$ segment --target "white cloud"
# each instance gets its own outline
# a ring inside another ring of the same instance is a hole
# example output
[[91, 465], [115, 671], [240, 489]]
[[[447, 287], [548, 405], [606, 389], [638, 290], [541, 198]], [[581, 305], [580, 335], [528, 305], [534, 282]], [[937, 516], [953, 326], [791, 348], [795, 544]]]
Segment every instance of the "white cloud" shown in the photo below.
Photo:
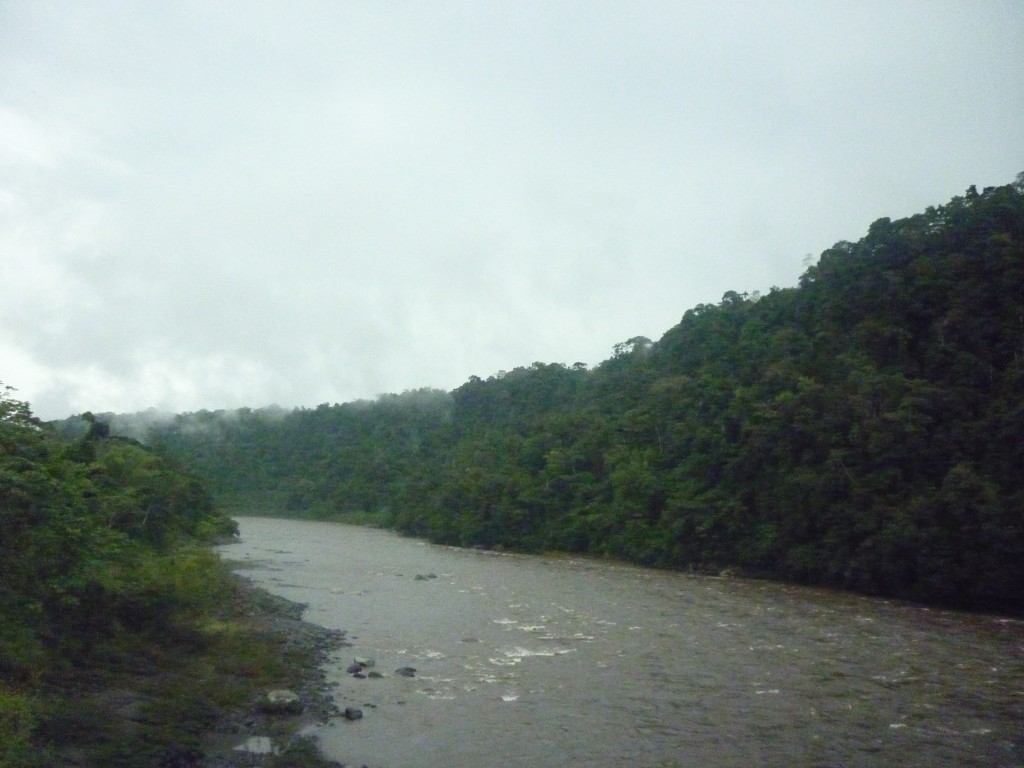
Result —
[[498, 8], [466, 1], [394, 6], [372, 3], [107, 3], [83, 4], [7, 3], [0, 24], [0, 335], [6, 379], [48, 417], [84, 409], [191, 408], [340, 401], [421, 386], [455, 387], [467, 378], [537, 361], [599, 362], [616, 342], [640, 334], [657, 337], [697, 302], [717, 301], [725, 290], [761, 290], [796, 282], [805, 255], [862, 234], [876, 217], [909, 215], [975, 185], [1005, 183], [1023, 168], [1024, 10], [1014, 3], [833, 4], [519, 3]]

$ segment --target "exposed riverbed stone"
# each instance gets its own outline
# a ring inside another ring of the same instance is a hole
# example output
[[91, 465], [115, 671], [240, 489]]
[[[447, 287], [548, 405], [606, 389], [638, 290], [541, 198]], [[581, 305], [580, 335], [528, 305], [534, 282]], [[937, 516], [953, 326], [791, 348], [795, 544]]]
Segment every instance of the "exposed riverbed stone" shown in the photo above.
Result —
[[340, 714], [334, 700], [322, 666], [338, 648], [351, 645], [344, 631], [329, 629], [302, 621], [303, 605], [271, 596], [242, 579], [244, 600], [248, 601], [250, 620], [259, 623], [260, 628], [270, 636], [285, 638], [288, 648], [303, 649], [304, 663], [293, 670], [294, 691], [305, 705], [301, 714], [286, 716], [266, 713], [257, 708], [221, 711], [203, 740], [204, 758], [200, 764], [205, 768], [244, 768], [262, 764], [270, 755], [235, 748], [246, 743], [256, 746], [264, 742], [247, 742], [251, 738], [269, 737], [280, 754], [290, 754], [297, 750], [307, 750], [308, 756], [303, 764], [341, 767], [339, 762], [315, 759], [315, 748], [309, 739], [298, 735], [302, 729], [315, 723], [322, 723]]
[[267, 714], [279, 714], [283, 715], [300, 714], [304, 711], [304, 705], [300, 697], [295, 692], [285, 689], [276, 689], [268, 692], [264, 699], [260, 703], [259, 710]]
[[272, 739], [267, 736], [250, 736], [241, 744], [234, 747], [233, 750], [237, 752], [243, 752], [256, 755], [262, 755], [277, 754], [278, 750], [273, 743]]

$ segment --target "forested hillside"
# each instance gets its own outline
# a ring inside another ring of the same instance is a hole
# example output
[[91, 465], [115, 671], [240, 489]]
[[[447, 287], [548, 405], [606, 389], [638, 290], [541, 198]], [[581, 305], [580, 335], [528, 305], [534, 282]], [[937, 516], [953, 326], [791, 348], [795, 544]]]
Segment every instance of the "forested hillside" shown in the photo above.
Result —
[[[657, 342], [638, 337], [615, 346], [614, 356], [594, 368], [540, 363], [468, 382], [451, 392], [419, 391], [315, 409], [194, 413], [147, 426], [144, 436], [209, 480], [221, 501], [297, 515], [369, 514], [382, 524], [445, 543], [602, 554], [658, 566], [712, 570], [735, 566], [747, 573], [962, 606], [1007, 609], [1024, 608], [1024, 237], [1024, 174], [1012, 185], [975, 191], [903, 220], [878, 219], [859, 243], [838, 242], [801, 276], [797, 287], [752, 294], [728, 292], [718, 304], [695, 306]], [[114, 419], [114, 431], [132, 428], [133, 419]]]

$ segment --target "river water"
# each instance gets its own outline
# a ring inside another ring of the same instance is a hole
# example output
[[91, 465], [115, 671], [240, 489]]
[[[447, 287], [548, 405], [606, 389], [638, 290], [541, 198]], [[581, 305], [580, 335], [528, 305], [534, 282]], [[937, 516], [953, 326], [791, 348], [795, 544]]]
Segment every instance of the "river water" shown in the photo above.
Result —
[[[347, 631], [354, 647], [342, 649], [328, 669], [339, 708], [357, 707], [365, 713], [359, 721], [336, 720], [315, 730], [326, 755], [345, 764], [372, 768], [612, 766], [794, 767], [1024, 766], [1024, 622], [1002, 617], [931, 610], [896, 602], [749, 580], [699, 577], [577, 558], [502, 554], [438, 546], [379, 530], [336, 524], [242, 517], [241, 542], [224, 548], [224, 556], [245, 562], [244, 574], [273, 593], [307, 604], [306, 620]], [[355, 656], [374, 658], [382, 678], [357, 679], [344, 672]], [[417, 669], [414, 679], [393, 674], [405, 665]]]

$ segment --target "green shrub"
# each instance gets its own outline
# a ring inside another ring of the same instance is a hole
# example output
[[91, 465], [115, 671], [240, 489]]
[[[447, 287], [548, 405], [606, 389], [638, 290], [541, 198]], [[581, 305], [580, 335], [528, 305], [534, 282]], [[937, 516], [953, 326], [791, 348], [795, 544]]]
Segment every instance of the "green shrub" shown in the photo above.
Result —
[[35, 723], [35, 714], [30, 700], [24, 696], [0, 685], [0, 768], [21, 768], [33, 764], [31, 738]]

